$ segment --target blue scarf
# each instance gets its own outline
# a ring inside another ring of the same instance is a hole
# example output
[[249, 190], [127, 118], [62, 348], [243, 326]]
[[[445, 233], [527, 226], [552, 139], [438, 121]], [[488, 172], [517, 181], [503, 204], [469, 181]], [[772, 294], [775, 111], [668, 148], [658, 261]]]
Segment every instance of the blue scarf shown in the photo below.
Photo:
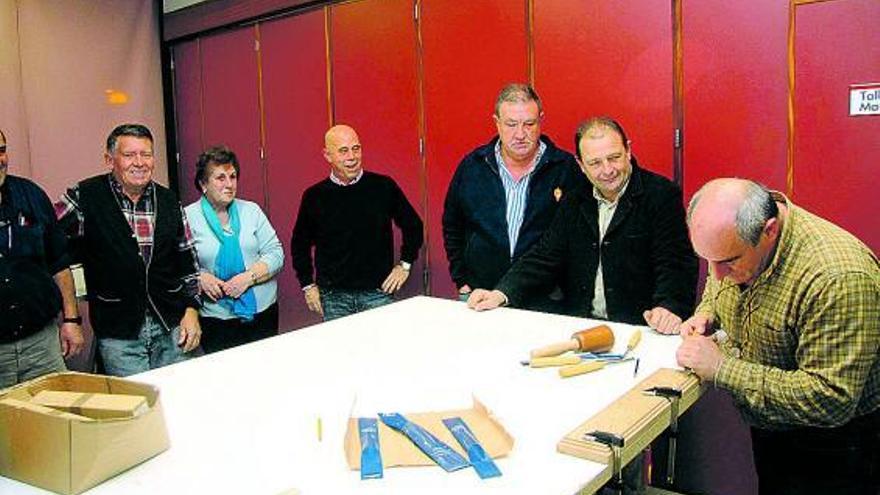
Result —
[[[219, 249], [215, 259], [214, 275], [220, 279], [225, 281], [246, 270], [239, 241], [240, 229], [240, 220], [237, 205], [234, 201], [228, 206], [229, 222], [233, 234], [227, 234], [221, 226], [220, 221], [215, 211], [204, 195], [200, 202], [203, 214], [210, 228], [220, 243]], [[252, 287], [249, 287], [237, 300], [228, 296], [221, 298], [218, 303], [235, 314], [242, 321], [252, 321], [257, 310], [257, 301]]]

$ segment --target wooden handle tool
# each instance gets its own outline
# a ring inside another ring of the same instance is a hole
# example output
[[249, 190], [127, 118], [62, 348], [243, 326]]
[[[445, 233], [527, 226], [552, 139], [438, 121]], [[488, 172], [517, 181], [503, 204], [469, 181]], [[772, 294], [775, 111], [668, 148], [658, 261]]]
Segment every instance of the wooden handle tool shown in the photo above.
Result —
[[566, 355], [564, 356], [557, 356], [533, 358], [528, 362], [529, 366], [533, 368], [552, 367], [579, 364], [582, 360], [581, 356], [573, 355]]
[[611, 349], [614, 343], [614, 335], [611, 329], [605, 324], [579, 331], [573, 334], [570, 340], [553, 344], [531, 351], [530, 357], [533, 358], [557, 356], [566, 352], [575, 350], [583, 352], [605, 352]]
[[635, 358], [630, 357], [624, 359], [612, 361], [600, 361], [602, 360], [587, 361], [576, 365], [564, 366], [559, 369], [559, 373], [560, 377], [565, 378], [576, 376], [596, 371], [603, 369], [607, 365], [612, 365], [630, 361], [631, 361]]
[[626, 351], [627, 353], [635, 348], [639, 344], [642, 337], [642, 333], [640, 330], [636, 330], [630, 337], [627, 346]]

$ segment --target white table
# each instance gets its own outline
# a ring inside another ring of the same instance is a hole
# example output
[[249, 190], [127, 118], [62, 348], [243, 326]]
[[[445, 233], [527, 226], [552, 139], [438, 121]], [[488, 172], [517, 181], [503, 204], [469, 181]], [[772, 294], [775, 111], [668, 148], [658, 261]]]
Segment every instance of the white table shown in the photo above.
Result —
[[[519, 365], [530, 349], [567, 338], [575, 331], [598, 323], [590, 320], [508, 309], [477, 313], [456, 301], [417, 296], [391, 305], [132, 377], [159, 386], [172, 446], [168, 451], [86, 492], [90, 494], [278, 494], [294, 488], [305, 494], [571, 494], [609, 479], [608, 466], [556, 453], [555, 445], [564, 435], [660, 367], [675, 367], [674, 352], [680, 340], [675, 336], [661, 336], [644, 328], [612, 323], [616, 338], [615, 352], [622, 349], [633, 330], [645, 333], [635, 355], [641, 358], [638, 378], [633, 377], [633, 362], [609, 367], [598, 372], [569, 379], [559, 379], [555, 369], [532, 369]], [[437, 467], [386, 468], [384, 479], [361, 481], [357, 471], [348, 470], [343, 453], [343, 438], [348, 416], [375, 416], [377, 412], [412, 412], [469, 408], [474, 395], [492, 411], [516, 441], [510, 456], [496, 461], [504, 476], [481, 481], [471, 468], [449, 474]], [[0, 476], [0, 494], [49, 493]], [[318, 417], [323, 425], [323, 441], [317, 439]]]

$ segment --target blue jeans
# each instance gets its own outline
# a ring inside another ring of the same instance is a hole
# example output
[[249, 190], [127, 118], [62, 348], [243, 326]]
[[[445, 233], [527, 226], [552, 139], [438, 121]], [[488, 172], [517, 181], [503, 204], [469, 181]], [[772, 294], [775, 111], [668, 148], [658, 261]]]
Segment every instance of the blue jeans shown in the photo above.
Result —
[[122, 377], [146, 371], [189, 359], [190, 355], [183, 352], [182, 348], [177, 345], [180, 333], [179, 324], [170, 332], [166, 331], [160, 322], [148, 311], [137, 339], [130, 340], [111, 338], [99, 338], [97, 344], [107, 374]]
[[34, 334], [13, 342], [0, 345], [0, 389], [10, 386], [53, 372], [66, 371], [65, 363], [62, 357], [58, 326], [53, 320], [42, 329]]
[[320, 288], [320, 295], [324, 321], [328, 321], [339, 318], [370, 309], [385, 305], [393, 302], [392, 296], [378, 289], [366, 290], [348, 290], [328, 289]]

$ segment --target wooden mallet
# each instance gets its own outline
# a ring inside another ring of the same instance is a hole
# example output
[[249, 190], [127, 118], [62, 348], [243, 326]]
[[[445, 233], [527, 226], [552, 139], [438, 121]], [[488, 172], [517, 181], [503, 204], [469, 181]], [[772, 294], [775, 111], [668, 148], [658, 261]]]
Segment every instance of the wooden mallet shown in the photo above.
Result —
[[601, 325], [583, 330], [574, 333], [570, 340], [553, 344], [537, 349], [531, 351], [530, 355], [531, 359], [544, 357], [557, 356], [569, 351], [592, 352], [604, 352], [608, 351], [613, 347], [614, 341], [614, 335], [610, 327], [606, 325]]

